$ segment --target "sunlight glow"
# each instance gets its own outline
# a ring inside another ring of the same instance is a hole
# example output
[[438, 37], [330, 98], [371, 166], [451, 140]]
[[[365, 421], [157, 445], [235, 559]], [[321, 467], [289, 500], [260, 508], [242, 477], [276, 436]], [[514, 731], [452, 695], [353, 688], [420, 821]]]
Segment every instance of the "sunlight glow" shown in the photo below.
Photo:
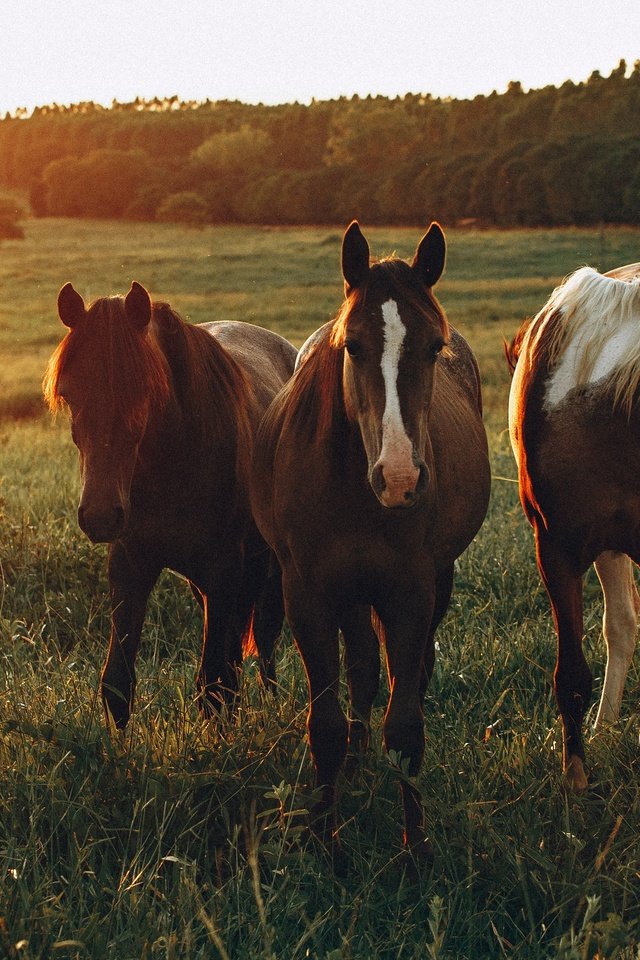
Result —
[[306, 4], [285, 0], [185, 0], [179, 7], [171, 0], [157, 0], [152, 7], [141, 0], [103, 0], [99, 5], [70, 0], [63, 5], [44, 0], [4, 0], [0, 6], [0, 111], [91, 100], [109, 106], [111, 102], [176, 95], [182, 100], [225, 99], [269, 103], [331, 99], [345, 94], [400, 96], [408, 92], [459, 98], [504, 91], [510, 81], [519, 80], [525, 89], [586, 80], [594, 69], [607, 76], [623, 57], [630, 68], [638, 55], [637, 0], [617, 0], [615, 10], [597, 0], [531, 0], [525, 5], [502, 0], [399, 0], [392, 6], [385, 0], [313, 0]]

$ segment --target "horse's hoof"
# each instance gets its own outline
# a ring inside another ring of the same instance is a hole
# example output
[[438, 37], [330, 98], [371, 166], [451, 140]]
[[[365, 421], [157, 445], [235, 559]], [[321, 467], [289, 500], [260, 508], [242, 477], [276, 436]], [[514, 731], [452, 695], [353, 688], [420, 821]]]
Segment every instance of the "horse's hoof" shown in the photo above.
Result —
[[428, 839], [425, 838], [420, 841], [410, 846], [406, 844], [398, 860], [398, 864], [406, 879], [415, 884], [428, 875], [433, 868], [434, 862], [434, 853], [432, 845]]
[[328, 862], [330, 868], [335, 878], [340, 880], [344, 879], [349, 875], [350, 867], [350, 861], [340, 841], [334, 836], [328, 840], [323, 839], [312, 833], [314, 846], [321, 857]]
[[102, 691], [102, 700], [107, 726], [109, 729], [113, 725], [117, 731], [123, 731], [126, 727], [130, 718], [131, 711], [129, 703], [123, 695], [111, 688], [107, 691]]
[[588, 781], [586, 776], [582, 759], [575, 755], [569, 759], [564, 772], [565, 781], [568, 788], [575, 793], [582, 793], [588, 788]]

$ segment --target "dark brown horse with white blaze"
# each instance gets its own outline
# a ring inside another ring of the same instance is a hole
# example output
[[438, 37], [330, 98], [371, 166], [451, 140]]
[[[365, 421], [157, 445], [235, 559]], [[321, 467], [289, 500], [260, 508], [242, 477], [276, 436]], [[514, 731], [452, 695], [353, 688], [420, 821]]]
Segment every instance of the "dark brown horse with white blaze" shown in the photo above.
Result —
[[640, 264], [633, 264], [602, 275], [589, 268], [579, 269], [554, 291], [544, 308], [517, 334], [509, 414], [511, 439], [519, 470], [520, 499], [535, 536], [538, 567], [550, 598], [557, 635], [557, 654], [554, 687], [563, 727], [563, 766], [568, 785], [579, 791], [587, 786], [582, 728], [592, 691], [592, 677], [583, 653], [583, 575], [593, 562], [605, 596], [604, 629], [608, 653], [604, 685], [595, 724], [596, 729], [618, 718], [625, 679], [634, 649], [639, 603], [631, 562], [640, 563], [640, 411], [638, 403], [640, 378]]
[[[252, 486], [253, 513], [264, 537], [274, 548], [282, 567], [286, 614], [307, 671], [310, 700], [308, 731], [322, 797], [314, 819], [315, 830], [339, 856], [334, 802], [336, 778], [348, 751], [364, 746], [379, 678], [379, 640], [372, 626], [372, 610], [384, 641], [391, 693], [384, 723], [385, 745], [408, 763], [409, 778], [418, 776], [424, 748], [423, 697], [434, 662], [434, 631], [446, 611], [452, 587], [454, 562], [478, 531], [486, 512], [490, 482], [486, 440], [482, 422], [479, 375], [474, 358], [463, 338], [451, 329], [432, 291], [444, 268], [445, 242], [441, 228], [435, 223], [421, 241], [412, 264], [394, 258], [370, 264], [369, 246], [355, 221], [346, 231], [341, 252], [346, 299], [335, 320], [317, 331], [301, 350], [297, 371], [269, 408], [257, 435]], [[406, 845], [420, 856], [428, 853], [418, 789], [405, 777], [401, 778]], [[352, 715], [348, 724], [338, 700], [339, 630], [343, 636]]]
[[187, 325], [166, 303], [152, 303], [146, 290], [135, 281], [126, 297], [99, 298], [88, 307], [69, 283], [61, 289], [58, 299], [59, 318], [70, 330], [51, 358], [44, 382], [44, 394], [52, 410], [65, 404], [70, 412], [72, 435], [79, 450], [82, 487], [78, 516], [80, 527], [93, 542], [109, 542], [108, 567], [112, 609], [111, 641], [101, 680], [102, 698], [117, 727], [124, 728], [129, 718], [135, 687], [135, 661], [149, 594], [165, 566], [187, 577], [204, 611], [204, 637], [197, 683], [202, 707], [207, 711], [235, 698], [243, 643], [253, 633], [260, 654], [263, 677], [273, 679], [273, 646], [283, 620], [280, 577], [275, 558], [256, 530], [250, 510], [248, 483], [255, 429], [265, 409], [292, 372], [296, 351], [279, 335], [247, 323], [227, 322]]

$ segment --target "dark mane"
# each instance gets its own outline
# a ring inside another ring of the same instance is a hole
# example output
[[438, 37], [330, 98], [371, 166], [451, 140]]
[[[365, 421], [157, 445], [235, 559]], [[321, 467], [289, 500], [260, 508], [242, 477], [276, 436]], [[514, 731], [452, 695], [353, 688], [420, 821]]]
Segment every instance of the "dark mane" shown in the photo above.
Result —
[[273, 418], [282, 417], [282, 433], [293, 427], [303, 430], [308, 440], [319, 448], [333, 431], [340, 428], [345, 422], [342, 388], [342, 372], [343, 348], [333, 346], [331, 334], [332, 327], [317, 343], [294, 375], [285, 385], [265, 416], [264, 427], [268, 432]]
[[208, 331], [197, 325], [186, 323], [167, 303], [157, 302], [153, 305], [154, 328], [157, 341], [170, 367], [176, 400], [192, 431], [205, 444], [216, 436], [232, 436], [235, 424], [241, 441], [238, 453], [251, 450], [253, 389], [246, 376], [234, 359]]

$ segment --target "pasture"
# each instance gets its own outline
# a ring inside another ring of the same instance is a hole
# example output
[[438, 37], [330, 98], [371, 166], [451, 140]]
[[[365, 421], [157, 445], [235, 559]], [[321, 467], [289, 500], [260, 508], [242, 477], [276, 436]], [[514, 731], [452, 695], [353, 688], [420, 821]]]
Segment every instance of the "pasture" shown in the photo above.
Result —
[[[313, 778], [305, 733], [306, 683], [298, 655], [286, 636], [278, 656], [279, 697], [274, 701], [259, 688], [256, 663], [245, 664], [239, 719], [228, 725], [204, 724], [193, 702], [201, 625], [186, 585], [165, 572], [149, 604], [138, 668], [138, 691], [131, 722], [122, 736], [108, 738], [97, 694], [107, 642], [109, 616], [104, 547], [92, 546], [77, 527], [78, 464], [65, 419], [45, 416], [39, 386], [47, 359], [64, 332], [55, 312], [56, 291], [69, 279], [86, 299], [127, 290], [133, 278], [192, 321], [247, 319], [281, 332], [297, 346], [336, 311], [343, 294], [339, 266], [341, 229], [219, 227], [196, 231], [164, 225], [45, 220], [27, 222], [25, 241], [3, 241], [0, 262], [0, 955], [25, 958], [306, 958], [356, 960], [363, 958], [638, 958], [640, 938], [639, 672], [637, 659], [629, 674], [620, 723], [587, 745], [591, 787], [582, 797], [564, 793], [561, 775], [561, 731], [551, 687], [555, 642], [548, 602], [535, 568], [532, 535], [518, 503], [515, 468], [506, 432], [507, 371], [501, 341], [539, 308], [562, 276], [586, 262], [603, 270], [639, 259], [640, 230], [447, 231], [449, 263], [436, 292], [452, 323], [468, 338], [481, 366], [494, 487], [487, 521], [458, 565], [451, 608], [439, 631], [436, 669], [425, 702], [426, 750], [419, 782], [435, 854], [434, 870], [412, 885], [399, 868], [398, 786], [402, 773], [379, 747], [384, 693], [374, 712], [374, 740], [341, 803], [342, 842], [351, 863], [347, 878], [336, 880], [305, 835], [305, 813], [313, 801]], [[586, 587], [585, 652], [594, 674], [593, 719], [604, 673], [599, 590], [591, 573]], [[411, 256], [423, 229], [369, 228], [364, 224], [373, 254]]]

